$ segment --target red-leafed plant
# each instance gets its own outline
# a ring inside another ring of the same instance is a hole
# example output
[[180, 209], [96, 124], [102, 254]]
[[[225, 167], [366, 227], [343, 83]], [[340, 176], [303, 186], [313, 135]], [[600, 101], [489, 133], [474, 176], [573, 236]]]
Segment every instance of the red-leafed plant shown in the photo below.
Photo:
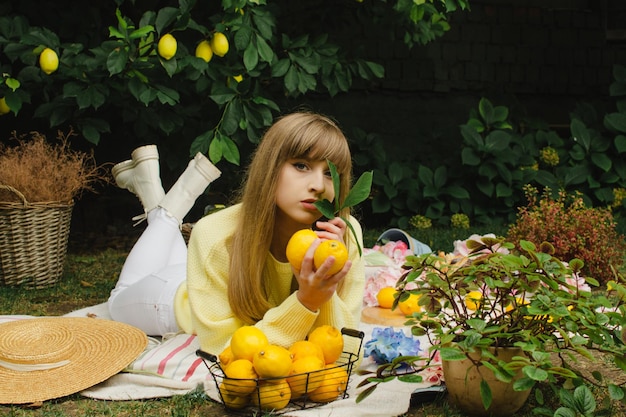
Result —
[[614, 220], [610, 209], [586, 207], [580, 195], [569, 195], [563, 191], [559, 192], [556, 197], [551, 197], [551, 190], [545, 189], [541, 195], [535, 187], [526, 186], [524, 190], [529, 204], [519, 209], [516, 221], [508, 230], [508, 240], [515, 243], [519, 249], [519, 241], [523, 239], [538, 245], [542, 242], [550, 242], [555, 248], [554, 256], [566, 261], [576, 258], [584, 260], [583, 274], [593, 277], [604, 284], [615, 276], [613, 267], [619, 268], [623, 263], [626, 246], [625, 238], [616, 231]]

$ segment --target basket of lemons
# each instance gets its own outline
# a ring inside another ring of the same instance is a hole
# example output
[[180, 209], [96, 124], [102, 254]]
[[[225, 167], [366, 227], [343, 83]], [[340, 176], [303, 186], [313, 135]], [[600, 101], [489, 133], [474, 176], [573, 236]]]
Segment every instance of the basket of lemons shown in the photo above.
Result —
[[[215, 381], [222, 402], [227, 409], [249, 414], [252, 408], [261, 412], [271, 411], [279, 415], [289, 411], [315, 407], [348, 396], [347, 389], [354, 365], [358, 361], [364, 335], [361, 331], [345, 328], [340, 330], [328, 325], [323, 325], [314, 329], [305, 340], [297, 341], [288, 348], [269, 343], [265, 334], [259, 329], [253, 326], [243, 326], [234, 333], [229, 344], [218, 356], [200, 350], [196, 352], [204, 361]], [[353, 352], [344, 350], [348, 345]]]

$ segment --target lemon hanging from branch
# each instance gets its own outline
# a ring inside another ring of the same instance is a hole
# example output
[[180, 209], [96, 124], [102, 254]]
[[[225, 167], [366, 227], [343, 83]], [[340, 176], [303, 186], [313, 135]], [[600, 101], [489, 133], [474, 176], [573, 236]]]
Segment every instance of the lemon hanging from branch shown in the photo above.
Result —
[[174, 36], [168, 33], [162, 36], [159, 41], [157, 46], [157, 50], [160, 56], [166, 60], [171, 59], [176, 54], [177, 48], [177, 42]]
[[[341, 199], [340, 192], [340, 178], [336, 167], [331, 161], [327, 161], [331, 175], [335, 196], [334, 203], [326, 199], [314, 203], [315, 206], [326, 218], [331, 219], [337, 216], [342, 209], [355, 206], [359, 204], [368, 198], [370, 194], [373, 175], [373, 171], [368, 171], [363, 173], [349, 191], [343, 203], [340, 203]], [[346, 218], [339, 216], [345, 222], [355, 238], [360, 256], [362, 253], [362, 249], [356, 237], [356, 232], [350, 222]]]
[[58, 56], [56, 52], [50, 48], [45, 48], [41, 53], [39, 57], [39, 63], [41, 68], [43, 72], [49, 75], [56, 71], [59, 65], [59, 61]]
[[224, 34], [220, 32], [216, 32], [211, 39], [210, 46], [214, 54], [220, 57], [222, 57], [228, 52], [229, 48], [229, 43], [228, 38]]
[[206, 40], [202, 40], [197, 46], [195, 52], [195, 56], [202, 59], [207, 63], [211, 61], [213, 54], [213, 52], [208, 41]]

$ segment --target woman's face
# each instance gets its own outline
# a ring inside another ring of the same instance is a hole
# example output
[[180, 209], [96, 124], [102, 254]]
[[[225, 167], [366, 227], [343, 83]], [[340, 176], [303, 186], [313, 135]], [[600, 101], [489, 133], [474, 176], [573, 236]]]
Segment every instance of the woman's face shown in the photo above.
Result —
[[321, 217], [321, 213], [314, 206], [315, 201], [326, 199], [332, 202], [335, 196], [330, 171], [326, 161], [312, 161], [304, 159], [289, 159], [282, 165], [279, 175], [276, 194], [277, 216], [277, 225], [281, 227], [292, 227], [294, 230], [309, 226]]

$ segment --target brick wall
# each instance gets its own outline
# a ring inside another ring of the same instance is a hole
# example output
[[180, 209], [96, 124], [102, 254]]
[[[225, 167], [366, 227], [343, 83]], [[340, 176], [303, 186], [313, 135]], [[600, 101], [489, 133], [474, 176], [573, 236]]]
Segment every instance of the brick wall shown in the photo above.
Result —
[[[378, 133], [389, 140], [390, 148], [397, 148], [405, 158], [407, 146], [416, 157], [446, 148], [457, 147], [460, 140], [459, 125], [465, 123], [470, 109], [475, 108], [481, 97], [487, 97], [495, 104], [506, 105], [547, 122], [567, 135], [571, 112], [580, 101], [599, 102], [613, 105], [608, 95], [614, 64], [626, 64], [626, 0], [471, 0], [471, 11], [454, 13], [450, 19], [451, 31], [428, 45], [408, 49], [401, 40], [389, 41], [387, 26], [360, 27], [356, 19], [345, 24], [342, 34], [333, 33], [352, 48], [364, 47], [369, 58], [385, 65], [386, 77], [376, 85], [330, 99], [308, 97], [307, 102], [311, 107], [335, 116], [348, 131], [354, 127]], [[395, 33], [396, 39], [401, 39], [403, 33]], [[295, 100], [290, 104], [297, 105], [302, 100]]]
[[388, 76], [381, 87], [405, 90], [446, 92], [451, 91], [482, 91], [498, 93], [588, 96], [605, 95], [612, 79], [611, 72], [613, 63], [626, 63], [625, 43], [607, 40], [607, 17], [620, 4], [598, 1], [534, 1], [478, 0], [471, 2], [472, 11], [455, 13], [451, 19], [451, 30], [443, 37], [428, 45], [416, 47], [405, 53], [397, 53], [384, 59]]

